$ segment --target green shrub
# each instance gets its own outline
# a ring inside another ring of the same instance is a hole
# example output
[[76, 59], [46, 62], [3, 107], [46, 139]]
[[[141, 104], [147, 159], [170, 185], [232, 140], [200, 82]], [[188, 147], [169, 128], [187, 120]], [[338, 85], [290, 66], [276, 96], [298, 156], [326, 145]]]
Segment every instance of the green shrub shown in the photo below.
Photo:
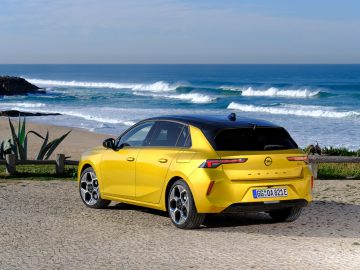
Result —
[[360, 179], [360, 164], [358, 163], [326, 163], [322, 164], [318, 164], [318, 179], [350, 179], [348, 178], [355, 179]]

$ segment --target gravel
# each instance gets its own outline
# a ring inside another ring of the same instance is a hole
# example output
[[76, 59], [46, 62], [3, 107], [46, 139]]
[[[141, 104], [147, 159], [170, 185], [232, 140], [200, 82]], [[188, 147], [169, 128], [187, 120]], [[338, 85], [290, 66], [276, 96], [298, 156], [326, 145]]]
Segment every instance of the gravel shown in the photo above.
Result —
[[294, 223], [272, 223], [266, 214], [213, 215], [207, 217], [205, 227], [197, 230], [187, 231], [176, 229], [165, 213], [153, 210], [113, 202], [109, 208], [104, 210], [94, 210], [83, 205], [79, 196], [76, 182], [56, 181], [30, 181], [0, 180], [0, 217], [1, 223], [0, 250], [0, 269], [107, 269], [111, 268], [122, 269], [262, 269], [360, 269], [360, 181], [353, 180], [343, 181], [316, 181], [315, 202], [304, 210], [302, 216]]

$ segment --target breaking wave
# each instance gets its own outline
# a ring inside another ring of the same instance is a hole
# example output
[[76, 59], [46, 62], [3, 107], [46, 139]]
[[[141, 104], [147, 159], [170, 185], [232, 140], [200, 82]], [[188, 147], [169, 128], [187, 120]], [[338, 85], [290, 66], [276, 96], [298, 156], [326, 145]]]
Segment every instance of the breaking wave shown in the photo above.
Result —
[[258, 90], [251, 87], [246, 88], [226, 87], [221, 87], [221, 89], [225, 90], [236, 91], [240, 91], [242, 96], [266, 97], [279, 97], [300, 98], [306, 98], [318, 96], [321, 92], [319, 90], [313, 91], [306, 89], [280, 89], [275, 87], [271, 87], [265, 90]]
[[164, 92], [176, 90], [179, 85], [177, 84], [170, 84], [166, 82], [162, 81], [158, 81], [154, 83], [143, 84], [133, 83], [124, 83], [102, 82], [94, 82], [72, 81], [66, 81], [50, 80], [36, 79], [26, 78], [29, 82], [37, 85], [44, 86], [52, 86], [75, 87], [99, 88], [127, 89], [130, 89], [136, 91]]
[[[215, 99], [217, 98], [197, 93], [185, 93], [183, 94], [174, 94], [170, 95], [166, 94], [150, 94], [150, 96], [157, 98], [163, 98], [181, 100], [188, 101], [192, 103], [198, 104], [211, 103], [217, 100]], [[135, 95], [144, 96], [149, 96], [149, 94], [147, 94], [139, 92], [134, 92]]]
[[241, 104], [235, 102], [231, 102], [226, 109], [232, 109], [247, 112], [257, 112], [274, 114], [289, 115], [304, 116], [322, 118], [342, 118], [349, 117], [360, 116], [360, 112], [352, 111], [337, 111], [331, 110], [333, 109], [329, 107], [313, 106], [303, 106], [287, 105], [280, 107], [269, 107]]
[[4, 103], [1, 103], [1, 106], [10, 108], [14, 107], [25, 108], [39, 108], [47, 106], [45, 105], [47, 104], [40, 103], [22, 102], [8, 102]]

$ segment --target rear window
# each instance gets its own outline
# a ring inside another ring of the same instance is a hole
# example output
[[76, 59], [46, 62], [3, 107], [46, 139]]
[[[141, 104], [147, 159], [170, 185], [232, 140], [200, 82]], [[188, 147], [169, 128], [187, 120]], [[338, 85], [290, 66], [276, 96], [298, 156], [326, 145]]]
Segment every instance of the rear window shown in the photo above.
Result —
[[297, 144], [293, 140], [285, 129], [281, 128], [246, 128], [228, 129], [220, 130], [215, 137], [214, 141], [215, 145], [215, 150], [222, 151], [251, 151], [274, 150], [294, 149], [298, 148]]

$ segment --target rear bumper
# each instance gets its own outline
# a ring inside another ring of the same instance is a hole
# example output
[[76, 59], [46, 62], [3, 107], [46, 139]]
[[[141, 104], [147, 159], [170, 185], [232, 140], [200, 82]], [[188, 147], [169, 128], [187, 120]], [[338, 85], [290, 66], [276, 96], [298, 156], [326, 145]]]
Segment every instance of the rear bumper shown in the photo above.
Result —
[[[307, 168], [304, 168], [302, 178], [284, 179], [252, 180], [245, 179], [234, 181], [229, 180], [224, 173], [222, 169], [213, 169], [209, 170], [203, 169], [197, 169], [189, 178], [190, 186], [198, 213], [220, 213], [237, 206], [244, 206], [234, 211], [266, 211], [269, 209], [292, 207], [292, 203], [297, 204], [294, 206], [305, 206], [312, 201], [311, 174]], [[267, 188], [286, 188], [288, 192], [288, 197], [270, 198], [253, 198], [253, 189], [265, 189]], [[212, 180], [214, 183], [210, 193], [206, 193]]]
[[273, 201], [267, 202], [263, 202], [235, 203], [231, 205], [221, 212], [223, 213], [256, 212], [261, 212], [268, 211], [276, 209], [281, 209], [293, 207], [303, 207], [308, 206], [309, 202], [303, 199], [297, 199], [293, 200], [284, 200], [275, 202]]

